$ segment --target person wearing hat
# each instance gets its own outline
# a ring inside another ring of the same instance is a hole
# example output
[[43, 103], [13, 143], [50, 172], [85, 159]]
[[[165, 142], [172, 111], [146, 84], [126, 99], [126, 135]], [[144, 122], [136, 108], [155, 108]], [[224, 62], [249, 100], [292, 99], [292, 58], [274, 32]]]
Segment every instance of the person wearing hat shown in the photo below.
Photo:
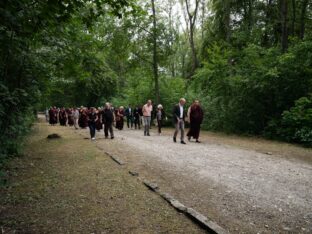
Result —
[[163, 107], [160, 103], [157, 107], [156, 117], [158, 129], [158, 134], [161, 135], [161, 131], [163, 123], [162, 122], [164, 118], [165, 120], [165, 113], [163, 109]]

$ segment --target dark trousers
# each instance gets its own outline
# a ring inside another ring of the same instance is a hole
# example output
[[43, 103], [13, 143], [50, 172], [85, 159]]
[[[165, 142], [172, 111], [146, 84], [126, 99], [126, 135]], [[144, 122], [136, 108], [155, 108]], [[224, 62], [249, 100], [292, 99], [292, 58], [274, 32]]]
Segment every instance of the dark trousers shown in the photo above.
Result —
[[131, 116], [127, 116], [127, 126], [129, 129], [129, 122], [131, 126], [132, 129], [133, 125], [133, 117]]
[[192, 137], [197, 140], [198, 140], [200, 132], [200, 125], [202, 124], [193, 121], [193, 122], [190, 123], [190, 127], [188, 132], [187, 135], [190, 139]]
[[162, 124], [162, 120], [157, 119], [158, 131], [158, 133], [161, 133]]
[[108, 132], [109, 132], [111, 137], [114, 137], [113, 131], [112, 122], [107, 122], [105, 123], [104, 124], [104, 131], [105, 137], [108, 137]]
[[91, 138], [94, 138], [95, 137], [96, 123], [94, 122], [90, 122], [89, 125], [90, 132]]
[[137, 129], [137, 126], [139, 130], [140, 128], [140, 117], [135, 117], [134, 121], [135, 129]]

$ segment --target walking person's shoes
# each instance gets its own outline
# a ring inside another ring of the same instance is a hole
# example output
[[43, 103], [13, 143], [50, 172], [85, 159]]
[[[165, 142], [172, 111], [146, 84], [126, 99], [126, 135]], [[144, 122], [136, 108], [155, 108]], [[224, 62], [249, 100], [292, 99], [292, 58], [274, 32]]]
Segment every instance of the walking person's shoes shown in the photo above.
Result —
[[181, 144], [187, 144], [183, 141], [181, 141]]
[[173, 140], [176, 144], [176, 139], [177, 138], [173, 137]]
[[94, 137], [90, 139], [93, 141], [95, 141], [95, 137]]
[[196, 140], [196, 143], [202, 143], [198, 140]]
[[147, 136], [150, 136], [149, 132], [148, 134], [147, 132]]
[[111, 139], [114, 139], [114, 136], [112, 136]]

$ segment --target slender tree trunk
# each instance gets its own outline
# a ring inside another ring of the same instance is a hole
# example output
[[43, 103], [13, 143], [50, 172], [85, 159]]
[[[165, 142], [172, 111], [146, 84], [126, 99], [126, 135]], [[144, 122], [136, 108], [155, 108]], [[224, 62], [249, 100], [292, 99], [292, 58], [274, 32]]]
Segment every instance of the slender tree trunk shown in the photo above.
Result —
[[229, 1], [225, 1], [224, 12], [223, 18], [223, 22], [225, 33], [224, 31], [225, 35], [225, 39], [228, 43], [230, 40], [230, 36], [231, 38], [230, 31], [230, 21], [231, 23], [230, 16], [231, 11], [230, 7], [230, 3]]
[[267, 0], [266, 12], [265, 21], [265, 28], [263, 37], [262, 41], [262, 45], [267, 46], [268, 46], [269, 42], [269, 38], [268, 33], [269, 23], [271, 18], [271, 14], [272, 0]]
[[205, 14], [206, 4], [205, 0], [202, 0], [201, 3], [202, 7], [201, 5], [201, 12], [202, 10], [201, 15], [202, 13], [201, 18], [201, 39], [203, 42], [204, 38], [204, 31], [205, 25], [204, 27], [205, 20], [204, 22], [205, 18]]
[[250, 31], [252, 29], [253, 23], [253, 0], [248, 0], [248, 30]]
[[194, 27], [192, 27], [194, 26], [190, 27], [190, 38], [189, 38], [191, 50], [192, 52], [192, 61], [193, 59], [192, 68], [192, 75], [193, 75], [195, 71], [198, 66], [198, 62], [196, 50], [194, 40]]
[[306, 11], [308, 3], [308, 0], [303, 0], [301, 11], [300, 22], [300, 29], [299, 38], [303, 40], [304, 39], [305, 29], [305, 19]]
[[295, 36], [295, 33], [296, 29], [295, 31], [296, 17], [296, 0], [292, 0], [292, 20], [291, 31], [291, 35], [294, 36]]
[[156, 28], [157, 30], [156, 19], [156, 13], [154, 0], [151, 0], [152, 5], [153, 19], [153, 68], [155, 87], [155, 93], [156, 103], [159, 104], [160, 102], [159, 83], [158, 71], [158, 67], [157, 48], [157, 35]]
[[192, 55], [192, 68], [190, 76], [192, 76], [195, 72], [196, 68], [199, 66], [199, 62], [197, 56], [194, 40], [194, 36], [196, 23], [196, 19], [198, 11], [199, 5], [199, 0], [196, 0], [195, 3], [195, 7], [194, 12], [191, 12], [190, 7], [189, 1], [187, 0], [185, 0], [186, 8], [188, 17], [189, 25], [189, 41], [191, 49]]
[[280, 12], [281, 14], [281, 38], [282, 52], [286, 52], [288, 47], [288, 31], [287, 24], [288, 18], [287, 20], [288, 14], [288, 6], [287, 1], [289, 0], [281, 0]]

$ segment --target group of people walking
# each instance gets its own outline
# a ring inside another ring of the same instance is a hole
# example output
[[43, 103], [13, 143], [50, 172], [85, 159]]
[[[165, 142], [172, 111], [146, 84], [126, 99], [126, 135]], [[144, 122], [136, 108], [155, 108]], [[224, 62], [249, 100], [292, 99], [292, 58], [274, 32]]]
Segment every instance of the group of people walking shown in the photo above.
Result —
[[[162, 105], [158, 104], [154, 112], [152, 101], [148, 100], [142, 107], [138, 106], [134, 108], [130, 105], [126, 108], [122, 106], [115, 108], [109, 103], [105, 103], [104, 108], [97, 108], [93, 107], [89, 108], [84, 107], [78, 108], [60, 108], [52, 107], [46, 111], [46, 115], [47, 121], [52, 125], [59, 123], [63, 126], [69, 125], [75, 127], [75, 129], [89, 127], [91, 139], [95, 141], [96, 130], [100, 131], [104, 127], [104, 132], [105, 138], [109, 138], [114, 139], [114, 133], [113, 128], [114, 124], [117, 130], [122, 130], [124, 126], [124, 118], [126, 118], [127, 127], [130, 128], [141, 129], [142, 124], [144, 128], [144, 136], [150, 136], [150, 132], [152, 119], [155, 119], [155, 125], [157, 125], [159, 135], [161, 135], [163, 123], [167, 118]], [[200, 127], [203, 121], [204, 113], [198, 100], [194, 101], [187, 111], [185, 109], [186, 99], [180, 98], [179, 103], [174, 106], [172, 114], [172, 118], [175, 129], [173, 136], [173, 141], [177, 143], [177, 136], [180, 131], [180, 143], [185, 145], [184, 137], [185, 121], [189, 122], [190, 126], [187, 136], [188, 140], [195, 139], [197, 143], [200, 143], [199, 139]]]

